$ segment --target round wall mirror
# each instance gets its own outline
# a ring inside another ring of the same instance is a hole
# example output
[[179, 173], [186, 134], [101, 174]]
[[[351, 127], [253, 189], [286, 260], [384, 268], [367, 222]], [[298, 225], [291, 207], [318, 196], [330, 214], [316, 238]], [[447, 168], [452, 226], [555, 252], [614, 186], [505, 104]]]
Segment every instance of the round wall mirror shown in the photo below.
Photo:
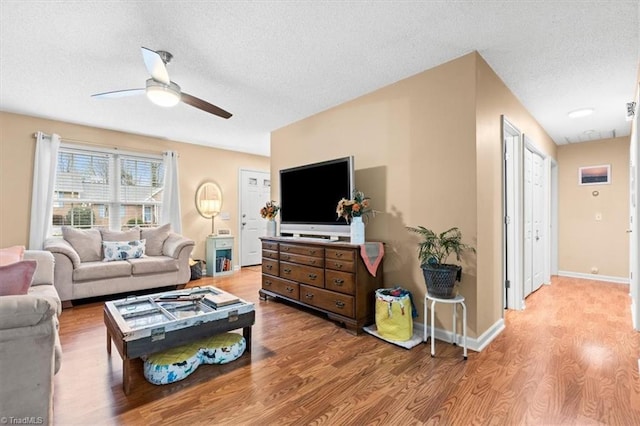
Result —
[[220, 188], [215, 182], [205, 182], [200, 185], [196, 191], [195, 202], [198, 212], [204, 217], [209, 219], [214, 217], [220, 213], [222, 205], [222, 193]]

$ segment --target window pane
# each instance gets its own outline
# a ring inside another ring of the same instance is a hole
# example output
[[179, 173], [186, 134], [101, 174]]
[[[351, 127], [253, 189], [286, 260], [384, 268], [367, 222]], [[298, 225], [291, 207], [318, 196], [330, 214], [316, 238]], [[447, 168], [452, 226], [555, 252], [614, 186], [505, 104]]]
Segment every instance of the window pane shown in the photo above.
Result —
[[143, 159], [132, 157], [126, 157], [121, 159], [121, 179], [120, 197], [122, 202], [129, 203], [142, 203], [157, 202], [161, 201], [163, 178], [163, 163], [159, 160], [155, 161], [147, 159]]
[[160, 205], [138, 205], [128, 204], [121, 206], [121, 223], [120, 228], [123, 230], [129, 229], [136, 226], [141, 227], [149, 227], [158, 226], [158, 217], [160, 209]]
[[[108, 228], [109, 223], [108, 214], [108, 207], [103, 204], [96, 204], [77, 202], [60, 202], [54, 206], [52, 223], [54, 228], [54, 235], [61, 235], [60, 227], [66, 225], [85, 229], [97, 227], [101, 227]], [[107, 212], [106, 216], [103, 212]]]
[[105, 154], [97, 153], [98, 154], [69, 150], [60, 150], [58, 158], [58, 165], [55, 189], [55, 200], [79, 200], [87, 202], [109, 202], [111, 198], [111, 192], [109, 181], [110, 159]]

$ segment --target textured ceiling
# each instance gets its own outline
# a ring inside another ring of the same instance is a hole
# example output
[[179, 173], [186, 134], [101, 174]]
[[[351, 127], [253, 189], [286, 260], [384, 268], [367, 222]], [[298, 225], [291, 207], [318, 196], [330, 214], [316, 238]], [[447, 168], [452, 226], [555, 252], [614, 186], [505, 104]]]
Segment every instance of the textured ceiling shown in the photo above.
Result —
[[[0, 1], [0, 110], [240, 151], [269, 155], [269, 132], [477, 49], [557, 144], [630, 134], [630, 124], [625, 119], [626, 103], [632, 101], [638, 71], [640, 12], [639, 1], [277, 1]], [[183, 90], [234, 113], [232, 118], [226, 121], [182, 103], [168, 110], [151, 104], [144, 96], [103, 100], [89, 97], [93, 93], [143, 87], [148, 77], [139, 47], [170, 51], [175, 56], [168, 69], [170, 76]], [[567, 112], [584, 107], [596, 108], [593, 116], [577, 119], [568, 119]]]

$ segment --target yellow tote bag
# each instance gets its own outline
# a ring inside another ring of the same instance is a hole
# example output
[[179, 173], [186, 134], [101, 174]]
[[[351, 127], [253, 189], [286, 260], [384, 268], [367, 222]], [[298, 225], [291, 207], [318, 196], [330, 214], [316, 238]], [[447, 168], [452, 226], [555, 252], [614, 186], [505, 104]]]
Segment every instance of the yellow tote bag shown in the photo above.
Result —
[[409, 293], [398, 296], [391, 295], [394, 289], [378, 289], [376, 292], [376, 301], [375, 312], [377, 332], [383, 337], [387, 339], [399, 341], [406, 341], [411, 339], [413, 335], [412, 305]]

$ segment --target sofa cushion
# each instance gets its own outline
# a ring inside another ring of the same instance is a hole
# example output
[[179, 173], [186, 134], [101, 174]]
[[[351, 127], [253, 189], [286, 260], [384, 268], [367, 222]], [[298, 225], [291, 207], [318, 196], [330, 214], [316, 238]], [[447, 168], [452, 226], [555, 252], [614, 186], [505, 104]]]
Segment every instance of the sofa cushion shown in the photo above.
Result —
[[94, 229], [82, 230], [67, 226], [63, 226], [62, 229], [63, 238], [71, 245], [78, 254], [82, 262], [88, 262], [97, 261], [102, 259], [102, 239], [100, 231]]
[[17, 295], [25, 295], [28, 291], [38, 263], [34, 260], [23, 260], [21, 261], [2, 266], [0, 266], [0, 296]]
[[25, 248], [24, 246], [11, 246], [13, 247], [4, 248], [0, 249], [0, 266], [2, 266], [21, 261], [23, 259]]
[[104, 257], [103, 261], [107, 262], [112, 261], [140, 258], [145, 255], [145, 239], [140, 240], [126, 241], [103, 241], [103, 247]]
[[135, 259], [130, 259], [129, 262], [132, 266], [132, 274], [136, 275], [171, 272], [176, 271], [180, 268], [177, 260], [171, 257], [165, 256], [150, 256], [152, 257], [147, 257]]
[[141, 229], [141, 238], [146, 240], [146, 254], [149, 256], [158, 256], [163, 254], [163, 245], [165, 241], [169, 236], [171, 232], [171, 224], [166, 224], [159, 227], [149, 228], [145, 228]]
[[100, 230], [102, 238], [102, 241], [125, 241], [140, 240], [140, 227], [135, 227], [126, 231], [122, 231]]
[[105, 279], [127, 276], [131, 275], [131, 265], [126, 261], [121, 261], [105, 262], [99, 261], [97, 262], [84, 262], [77, 268], [73, 272], [73, 281], [83, 281]]

